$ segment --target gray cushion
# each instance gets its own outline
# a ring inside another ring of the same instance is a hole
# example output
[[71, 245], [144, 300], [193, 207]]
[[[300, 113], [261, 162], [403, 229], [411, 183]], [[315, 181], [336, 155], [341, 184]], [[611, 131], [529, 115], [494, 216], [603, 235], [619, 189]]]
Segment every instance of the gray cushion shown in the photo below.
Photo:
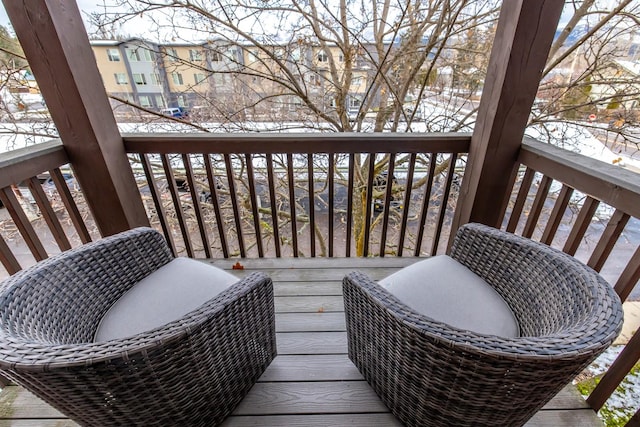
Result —
[[186, 258], [176, 258], [146, 277], [118, 299], [103, 317], [95, 335], [95, 342], [126, 337], [164, 325], [181, 317], [200, 306], [239, 280], [237, 277], [223, 270], [201, 262]]
[[464, 266], [448, 256], [444, 255], [429, 258], [402, 269], [378, 282], [401, 301], [418, 312], [438, 321], [443, 322], [461, 329], [483, 334], [505, 337], [519, 337], [519, 327], [517, 321], [510, 308], [498, 293], [481, 278]]

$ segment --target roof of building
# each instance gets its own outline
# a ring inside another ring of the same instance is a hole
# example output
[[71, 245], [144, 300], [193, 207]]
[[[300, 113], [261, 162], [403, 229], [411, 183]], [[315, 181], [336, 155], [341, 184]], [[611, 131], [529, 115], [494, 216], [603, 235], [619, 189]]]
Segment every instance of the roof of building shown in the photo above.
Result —
[[636, 61], [618, 60], [614, 61], [620, 66], [626, 70], [626, 71], [635, 75], [638, 76], [640, 75], [640, 62]]

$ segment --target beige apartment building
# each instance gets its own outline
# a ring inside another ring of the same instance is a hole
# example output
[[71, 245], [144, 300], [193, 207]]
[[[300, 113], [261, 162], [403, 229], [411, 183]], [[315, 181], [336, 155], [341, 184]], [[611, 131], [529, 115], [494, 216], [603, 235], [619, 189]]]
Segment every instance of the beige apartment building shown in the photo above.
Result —
[[[289, 45], [271, 45], [268, 52], [253, 46], [245, 46], [217, 40], [203, 43], [176, 43], [158, 44], [140, 39], [130, 39], [125, 41], [105, 40], [93, 40], [91, 44], [107, 93], [150, 109], [159, 110], [166, 107], [184, 107], [201, 111], [211, 109], [214, 114], [230, 115], [239, 114], [269, 115], [286, 113], [290, 115], [303, 109], [300, 97], [288, 92], [275, 81], [284, 76], [284, 72], [277, 62], [285, 64], [289, 70], [296, 70], [296, 80], [306, 95], [318, 105], [323, 105], [326, 110], [335, 109], [336, 80], [329, 64], [330, 59], [340, 80], [344, 70], [344, 58], [337, 46], [328, 47], [328, 52], [316, 46], [300, 43]], [[356, 113], [359, 109], [370, 77], [366, 69], [353, 71], [346, 101], [348, 111]], [[256, 106], [246, 109], [247, 104]]]
[[120, 49], [121, 42], [108, 40], [104, 41], [93, 41], [91, 44], [100, 74], [107, 93], [126, 99], [132, 99], [133, 90], [131, 81], [128, 74], [126, 63], [126, 58], [124, 58]]

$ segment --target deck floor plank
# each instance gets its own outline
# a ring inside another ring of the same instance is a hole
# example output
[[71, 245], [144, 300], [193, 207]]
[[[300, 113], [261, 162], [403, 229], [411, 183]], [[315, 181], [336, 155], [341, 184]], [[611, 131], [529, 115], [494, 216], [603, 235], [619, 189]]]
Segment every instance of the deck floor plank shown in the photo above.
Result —
[[334, 382], [293, 382], [257, 383], [234, 411], [234, 415], [274, 415], [297, 414], [321, 414], [362, 412], [368, 413], [388, 412], [386, 406], [380, 401], [371, 387], [364, 381], [336, 381]]
[[[342, 276], [353, 270], [363, 271], [375, 279], [380, 279], [402, 267], [415, 262], [417, 258], [335, 259], [301, 259], [253, 259], [239, 260], [245, 270], [231, 270], [236, 260], [206, 260], [212, 264], [229, 270], [240, 277], [254, 271], [263, 271], [274, 279], [278, 356], [232, 415], [224, 422], [223, 427], [274, 426], [300, 427], [339, 426], [372, 427], [395, 427], [401, 425], [389, 412], [347, 357], [347, 340], [342, 298]], [[11, 386], [0, 392], [0, 427], [72, 427], [74, 423], [27, 391], [17, 386]], [[525, 426], [536, 427], [603, 426], [600, 421], [574, 387], [568, 386], [531, 419]]]
[[347, 344], [347, 336], [345, 331], [340, 331], [336, 332], [293, 332], [277, 333], [277, 338], [278, 355], [288, 355], [295, 354], [302, 355], [325, 354], [337, 354], [346, 352]]
[[259, 382], [299, 382], [306, 381], [310, 382], [317, 381], [364, 381], [363, 377], [353, 363], [351, 362], [346, 354], [331, 354], [329, 355], [279, 355], [260, 378]]
[[275, 297], [275, 308], [278, 313], [297, 313], [320, 312], [335, 312], [344, 313], [344, 305], [342, 296], [284, 296], [280, 297]]
[[342, 281], [331, 281], [311, 283], [294, 281], [292, 282], [278, 282], [274, 283], [274, 293], [276, 297], [289, 296], [294, 296], [298, 297], [303, 296], [320, 296], [324, 295], [329, 296], [342, 296]]
[[392, 415], [388, 413], [372, 414], [357, 413], [353, 414], [332, 414], [310, 415], [289, 415], [263, 416], [258, 419], [252, 416], [231, 416], [223, 423], [222, 427], [312, 427], [402, 427], [402, 424]]

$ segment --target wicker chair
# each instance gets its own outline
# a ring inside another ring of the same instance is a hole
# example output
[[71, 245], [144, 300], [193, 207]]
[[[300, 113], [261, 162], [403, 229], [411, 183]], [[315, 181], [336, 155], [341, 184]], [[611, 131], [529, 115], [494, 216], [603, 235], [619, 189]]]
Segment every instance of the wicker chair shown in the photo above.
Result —
[[127, 337], [96, 343], [94, 337], [102, 317], [113, 304], [135, 284], [173, 259], [167, 245], [158, 233], [148, 228], [140, 228], [109, 237], [57, 255], [11, 277], [0, 287], [0, 368], [3, 374], [23, 386], [78, 423], [93, 426], [167, 426], [171, 425], [210, 426], [221, 423], [246, 394], [276, 354], [272, 281], [261, 273], [250, 274], [187, 314], [163, 326]]
[[592, 270], [570, 256], [536, 242], [478, 224], [467, 224], [458, 231], [450, 256], [486, 281], [509, 305], [520, 326], [520, 336], [511, 338], [480, 334], [452, 327], [417, 312], [401, 302], [387, 290], [362, 273], [354, 272], [345, 277], [343, 283], [350, 358], [390, 410], [407, 426], [512, 426], [522, 425], [613, 342], [622, 326], [621, 302], [608, 283]]

